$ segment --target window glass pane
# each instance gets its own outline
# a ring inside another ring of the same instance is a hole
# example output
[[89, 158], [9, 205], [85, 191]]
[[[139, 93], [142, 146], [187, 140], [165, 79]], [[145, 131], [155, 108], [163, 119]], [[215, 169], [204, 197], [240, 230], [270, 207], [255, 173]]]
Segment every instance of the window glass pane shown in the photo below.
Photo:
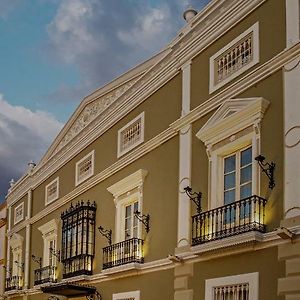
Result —
[[135, 202], [134, 205], [134, 212], [138, 211], [139, 210], [138, 207], [138, 202]]
[[252, 184], [250, 183], [247, 184], [242, 186], [241, 185], [240, 192], [241, 199], [248, 197], [252, 195]]
[[224, 192], [224, 205], [231, 203], [235, 201], [235, 189], [232, 190]]
[[224, 176], [224, 189], [227, 190], [235, 187], [235, 173], [231, 173], [229, 174]]
[[125, 217], [129, 217], [131, 214], [131, 207], [129, 204], [127, 207], [126, 205]]
[[251, 147], [247, 149], [242, 151], [241, 154], [241, 166], [246, 166], [244, 165], [251, 164], [252, 162], [252, 149]]
[[252, 181], [252, 165], [250, 165], [241, 169], [240, 182], [240, 184], [246, 183], [247, 182]]
[[236, 164], [235, 155], [232, 155], [232, 156], [225, 158], [224, 163], [224, 172], [225, 174], [231, 172], [235, 170], [236, 166]]

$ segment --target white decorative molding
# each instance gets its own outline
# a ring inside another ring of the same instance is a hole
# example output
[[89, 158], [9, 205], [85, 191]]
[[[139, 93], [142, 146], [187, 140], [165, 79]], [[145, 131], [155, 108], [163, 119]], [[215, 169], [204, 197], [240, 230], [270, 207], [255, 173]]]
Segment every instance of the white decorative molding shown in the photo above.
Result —
[[[118, 158], [136, 147], [140, 144], [144, 142], [144, 135], [145, 113], [143, 112], [140, 114], [120, 129], [118, 131], [117, 156]], [[125, 140], [127, 135], [128, 142], [126, 143], [124, 142], [124, 138]]]
[[[257, 22], [249, 28], [216, 53], [210, 58], [209, 88], [209, 92], [212, 93], [243, 73], [244, 72], [252, 67], [258, 63], [259, 63], [259, 23]], [[248, 62], [243, 64], [228, 76], [220, 81], [216, 82], [217, 71], [216, 64], [216, 59], [225, 54], [229, 49], [233, 47], [240, 42], [249, 35], [251, 35], [252, 44], [251, 47], [251, 60]]]
[[19, 234], [15, 233], [10, 237], [9, 241], [10, 239], [10, 246], [12, 250], [16, 249], [20, 247], [22, 247], [23, 242], [24, 238]]
[[43, 237], [47, 237], [48, 234], [53, 232], [57, 232], [58, 228], [58, 221], [57, 219], [53, 219], [48, 222], [44, 224], [39, 227], [38, 226], [38, 230], [42, 233]]
[[240, 274], [236, 275], [223, 277], [209, 279], [205, 280], [205, 300], [212, 300], [216, 299], [213, 292], [215, 287], [232, 286], [238, 284], [248, 283], [249, 285], [249, 295], [246, 299], [257, 300], [259, 299], [259, 275], [258, 271], [253, 273]]
[[[75, 186], [76, 186], [87, 180], [89, 178], [94, 175], [95, 156], [95, 151], [93, 150], [78, 161], [75, 166]], [[82, 163], [83, 164], [85, 163], [90, 163], [90, 168], [89, 168], [82, 173], [80, 169]]]
[[21, 203], [14, 208], [14, 225], [18, 223], [24, 219], [24, 202]]
[[115, 294], [113, 294], [112, 300], [126, 300], [130, 299], [135, 300], [140, 300], [140, 292], [138, 289], [137, 291], [127, 292]]
[[[45, 205], [47, 205], [51, 203], [59, 198], [59, 177], [57, 177], [47, 185], [46, 184], [45, 191]], [[49, 189], [53, 188], [54, 186], [56, 190], [52, 195], [49, 195]]]
[[286, 5], [286, 47], [290, 47], [299, 42], [300, 36], [300, 5], [299, 0], [287, 0], [285, 1]]

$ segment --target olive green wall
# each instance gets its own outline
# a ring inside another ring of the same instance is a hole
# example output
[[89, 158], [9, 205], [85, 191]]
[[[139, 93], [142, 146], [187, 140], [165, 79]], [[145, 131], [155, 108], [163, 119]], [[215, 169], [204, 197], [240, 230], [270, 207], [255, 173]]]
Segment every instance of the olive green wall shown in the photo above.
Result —
[[[100, 283], [93, 284], [101, 294], [103, 300], [112, 300], [112, 295], [115, 293], [131, 292], [132, 291], [140, 290], [142, 300], [172, 300], [174, 296], [173, 284], [174, 280], [174, 269], [164, 270], [157, 272], [121, 278], [109, 281], [104, 281]], [[47, 300], [50, 294], [37, 294], [28, 296], [28, 300]], [[75, 298], [78, 300], [83, 300], [86, 298], [82, 297], [83, 298]]]
[[269, 180], [265, 174], [261, 173], [261, 179], [260, 183], [261, 191], [260, 195], [268, 200], [266, 207], [266, 218], [267, 230], [270, 231], [279, 226], [283, 215], [283, 193], [284, 195], [283, 184], [284, 177], [283, 170], [283, 147], [284, 143], [283, 138], [283, 83], [282, 72], [278, 70], [278, 72], [257, 84], [243, 93], [237, 96], [237, 98], [256, 97], [262, 97], [270, 101], [269, 107], [262, 121], [261, 128], [261, 154], [263, 154], [268, 162], [272, 161], [276, 163], [275, 172], [275, 188], [271, 191], [268, 187]]
[[277, 297], [277, 278], [284, 277], [285, 271], [285, 267], [284, 262], [278, 262], [277, 253], [277, 247], [265, 249], [237, 255], [233, 255], [226, 257], [221, 257], [211, 260], [194, 264], [194, 276], [190, 278], [190, 288], [194, 288], [194, 299], [204, 299], [205, 287], [205, 280], [208, 279], [242, 274], [246, 273], [259, 272], [259, 299], [266, 300], [284, 300], [284, 297]]
[[149, 140], [157, 135], [167, 128], [170, 124], [180, 117], [181, 111], [181, 72], [172, 79], [131, 112], [95, 141], [82, 151], [75, 157], [33, 191], [33, 206], [32, 204], [33, 216], [45, 207], [45, 186], [59, 175], [59, 197], [62, 197], [73, 190], [75, 186], [75, 166], [78, 161], [92, 150], [95, 150], [95, 174], [99, 173], [117, 161], [117, 142], [118, 130], [120, 129], [143, 111], [145, 112], [145, 141]]
[[250, 27], [257, 21], [259, 21], [260, 56], [259, 66], [264, 63], [283, 50], [284, 50], [286, 41], [285, 34], [285, 1], [281, 0], [271, 0], [266, 2], [235, 26], [209, 47], [192, 60], [191, 89], [191, 107], [194, 108], [205, 101], [216, 93], [221, 91], [234, 82], [257, 67], [256, 65], [248, 70], [219, 89], [215, 92], [209, 95], [209, 59], [212, 56], [225, 46]]

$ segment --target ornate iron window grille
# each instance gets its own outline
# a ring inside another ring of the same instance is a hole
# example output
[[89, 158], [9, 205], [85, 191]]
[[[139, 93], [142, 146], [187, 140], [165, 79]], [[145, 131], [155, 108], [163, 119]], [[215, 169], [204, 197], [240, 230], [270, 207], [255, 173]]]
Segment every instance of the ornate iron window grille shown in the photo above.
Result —
[[84, 274], [88, 275], [92, 275], [92, 268], [95, 251], [95, 229], [96, 207], [96, 203], [90, 203], [89, 200], [86, 204], [82, 201], [73, 206], [71, 203], [71, 207], [61, 214], [62, 224], [62, 240], [61, 261], [64, 266], [63, 278], [67, 278]]
[[266, 232], [266, 226], [264, 222], [265, 212], [265, 207], [267, 200], [255, 195], [254, 195], [235, 202], [192, 216], [192, 245], [195, 245], [232, 236], [251, 231]]
[[144, 240], [137, 238], [132, 238], [103, 248], [103, 269], [107, 269], [113, 267], [130, 263], [144, 263], [144, 255], [143, 250]]
[[45, 283], [52, 283], [56, 282], [56, 267], [54, 266], [47, 266], [35, 270], [34, 273], [34, 285], [37, 285]]

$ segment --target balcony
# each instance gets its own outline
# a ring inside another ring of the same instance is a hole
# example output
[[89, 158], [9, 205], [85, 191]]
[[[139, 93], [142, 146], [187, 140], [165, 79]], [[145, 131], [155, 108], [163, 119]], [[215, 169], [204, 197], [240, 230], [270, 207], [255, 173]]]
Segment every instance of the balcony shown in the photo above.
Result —
[[264, 222], [265, 212], [265, 207], [267, 200], [255, 195], [232, 203], [192, 216], [192, 244], [193, 246], [228, 237], [252, 231], [266, 232], [266, 227]]
[[45, 283], [52, 283], [56, 282], [56, 267], [54, 266], [48, 266], [41, 268], [34, 271], [34, 285], [37, 285]]
[[141, 239], [136, 238], [132, 238], [122, 242], [111, 245], [103, 248], [103, 269], [106, 269], [130, 263], [143, 263], [144, 261], [143, 249], [144, 241]]
[[5, 291], [17, 290], [21, 290], [23, 285], [23, 277], [20, 275], [16, 275], [8, 278], [6, 278], [5, 287]]
[[92, 271], [93, 255], [85, 254], [81, 254], [76, 256], [75, 256], [62, 260], [63, 266], [64, 264], [64, 269], [63, 278], [68, 278], [81, 275], [92, 275]]

